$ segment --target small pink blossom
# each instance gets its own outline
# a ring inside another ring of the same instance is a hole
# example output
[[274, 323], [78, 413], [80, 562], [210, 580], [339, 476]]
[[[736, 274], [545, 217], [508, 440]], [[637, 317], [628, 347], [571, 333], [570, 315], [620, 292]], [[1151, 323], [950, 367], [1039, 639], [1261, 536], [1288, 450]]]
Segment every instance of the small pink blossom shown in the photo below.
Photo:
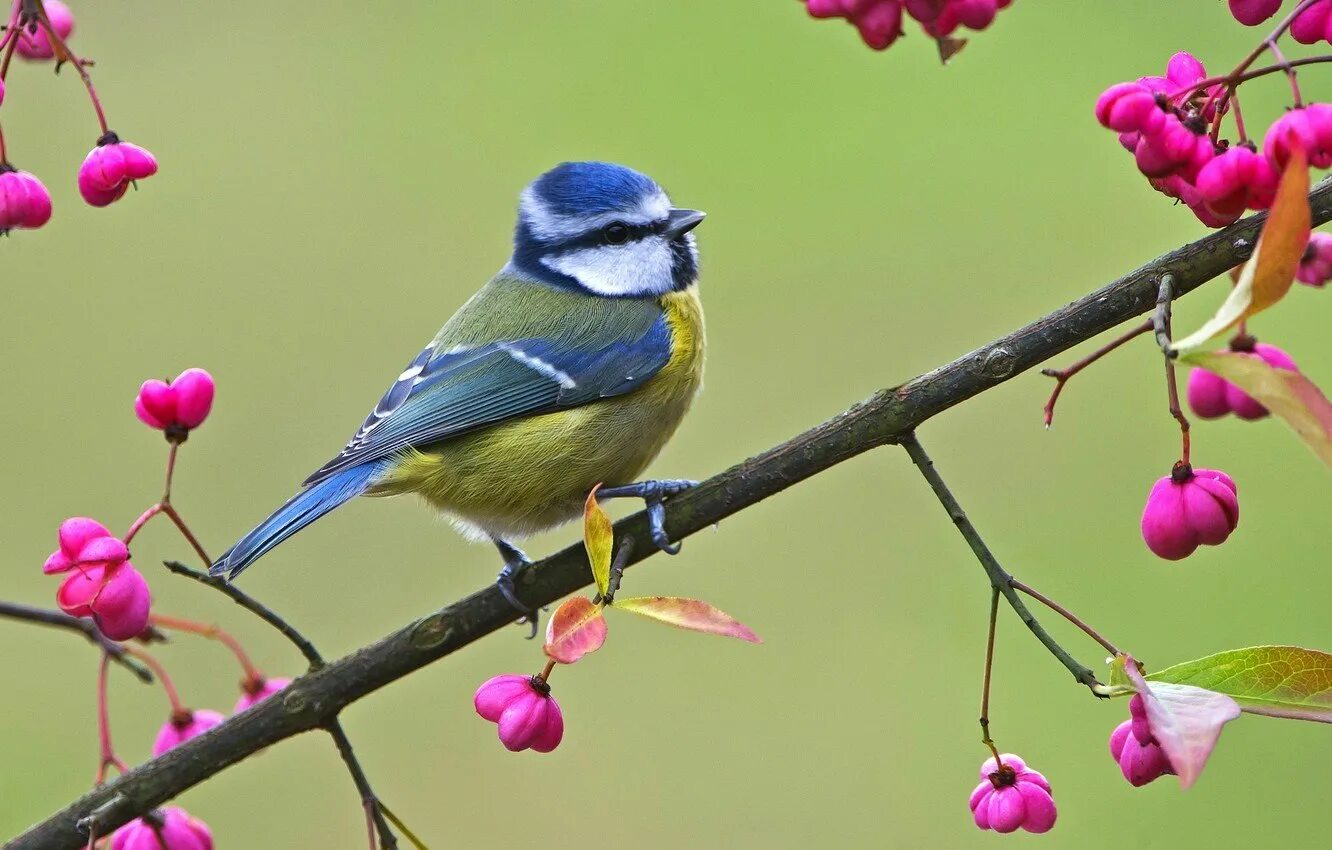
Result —
[[44, 574], [65, 573], [76, 566], [115, 566], [128, 559], [129, 553], [124, 543], [113, 536], [109, 530], [94, 520], [84, 517], [73, 517], [63, 521], [58, 530], [58, 549], [49, 556], [43, 567]]
[[1168, 758], [1152, 735], [1142, 697], [1135, 694], [1130, 701], [1131, 718], [1117, 726], [1110, 737], [1109, 746], [1112, 757], [1119, 765], [1124, 778], [1136, 787], [1148, 784], [1163, 775], [1175, 773]]
[[[1242, 419], [1251, 421], [1264, 418], [1270, 414], [1267, 408], [1234, 384], [1204, 369], [1194, 368], [1188, 376], [1187, 397], [1190, 408], [1201, 418], [1213, 419], [1232, 413]], [[1275, 368], [1298, 371], [1298, 367], [1290, 356], [1278, 347], [1263, 343], [1255, 343], [1247, 355], [1261, 360]]]
[[67, 614], [77, 617], [91, 617], [106, 637], [119, 641], [128, 640], [142, 633], [147, 626], [151, 604], [151, 594], [146, 580], [128, 560], [105, 566], [79, 567], [68, 574], [56, 592], [57, 605]]
[[1332, 234], [1321, 232], [1314, 232], [1310, 236], [1304, 253], [1298, 266], [1296, 277], [1302, 283], [1321, 288], [1332, 278]]
[[1009, 833], [1021, 828], [1032, 833], [1045, 833], [1054, 826], [1057, 814], [1049, 783], [1041, 773], [1028, 769], [1021, 758], [1012, 754], [1003, 754], [998, 764], [994, 758], [987, 759], [980, 768], [981, 781], [972, 792], [969, 801], [975, 824], [981, 829]]
[[143, 383], [136, 398], [134, 407], [136, 414], [141, 421], [153, 428], [170, 432], [186, 433], [202, 424], [210, 413], [215, 393], [215, 381], [207, 371], [199, 368], [189, 368], [170, 382], [152, 379]]
[[530, 749], [539, 752], [550, 752], [558, 746], [562, 738], [564, 726], [561, 711], [546, 682], [537, 677], [513, 674], [492, 677], [478, 688], [474, 697], [474, 708], [482, 718], [498, 724], [498, 734], [502, 744], [509, 750], [515, 752]]
[[150, 152], [143, 148], [127, 142], [122, 142], [114, 132], [108, 132], [98, 141], [97, 145], [87, 156], [78, 171], [78, 185], [80, 192], [87, 203], [95, 207], [104, 207], [121, 198], [131, 183], [154, 175], [158, 169], [157, 161]]
[[[54, 48], [44, 28], [38, 24], [34, 33], [30, 29], [31, 24], [23, 27], [16, 46], [17, 53], [24, 58], [34, 60], [43, 60], [53, 58], [55, 54]], [[45, 0], [43, 6], [53, 29], [61, 41], [68, 39], [74, 29], [75, 19], [68, 6], [60, 0]]]
[[1332, 166], [1332, 104], [1314, 103], [1289, 110], [1272, 124], [1264, 137], [1264, 154], [1278, 170], [1283, 170], [1290, 157], [1292, 146], [1298, 144], [1304, 149], [1310, 165], [1317, 168], [1327, 168]]
[[18, 170], [0, 162], [0, 234], [19, 228], [38, 229], [50, 220], [52, 208], [50, 194], [42, 183], [32, 174]]
[[221, 724], [226, 718], [220, 713], [206, 708], [184, 712], [169, 719], [160, 729], [152, 749], [153, 756], [157, 757], [177, 746]]
[[1152, 488], [1142, 515], [1141, 530], [1144, 540], [1153, 553], [1166, 560], [1179, 560], [1191, 554], [1201, 545], [1218, 545], [1226, 540], [1238, 524], [1239, 508], [1236, 485], [1228, 475], [1217, 470], [1195, 469], [1182, 463], [1177, 464], [1171, 475], [1161, 478]]
[[213, 850], [214, 844], [211, 832], [205, 823], [176, 806], [156, 810], [123, 826], [112, 835], [111, 850]]
[[233, 710], [233, 714], [238, 714], [250, 708], [259, 702], [272, 696], [291, 684], [292, 679], [271, 677], [258, 680], [248, 680], [242, 683], [242, 693]]
[[1246, 26], [1255, 26], [1272, 17], [1279, 9], [1283, 0], [1229, 0], [1229, 7], [1232, 14], [1237, 21]]

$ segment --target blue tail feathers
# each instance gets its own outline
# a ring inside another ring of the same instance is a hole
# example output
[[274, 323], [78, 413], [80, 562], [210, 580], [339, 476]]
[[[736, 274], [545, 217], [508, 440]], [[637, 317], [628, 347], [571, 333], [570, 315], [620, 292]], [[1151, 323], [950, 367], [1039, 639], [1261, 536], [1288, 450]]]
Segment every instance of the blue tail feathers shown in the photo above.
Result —
[[359, 465], [339, 472], [299, 492], [235, 544], [210, 567], [209, 573], [215, 576], [226, 573], [229, 580], [233, 580], [255, 561], [291, 536], [332, 510], [369, 489], [392, 461], [386, 459]]

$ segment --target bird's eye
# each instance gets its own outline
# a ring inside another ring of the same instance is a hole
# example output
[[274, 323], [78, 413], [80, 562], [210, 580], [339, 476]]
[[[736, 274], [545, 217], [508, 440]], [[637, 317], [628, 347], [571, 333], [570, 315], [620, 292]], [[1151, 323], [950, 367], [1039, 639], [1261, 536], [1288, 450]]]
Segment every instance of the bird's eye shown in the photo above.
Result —
[[624, 224], [620, 222], [613, 222], [603, 227], [602, 234], [606, 242], [612, 245], [621, 245], [628, 241], [630, 235], [629, 228]]

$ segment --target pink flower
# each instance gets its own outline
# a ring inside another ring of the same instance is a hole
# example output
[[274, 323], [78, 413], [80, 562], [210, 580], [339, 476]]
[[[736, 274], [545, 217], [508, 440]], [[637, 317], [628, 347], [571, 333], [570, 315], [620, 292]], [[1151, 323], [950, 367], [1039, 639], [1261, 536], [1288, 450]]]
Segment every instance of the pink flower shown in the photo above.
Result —
[[1298, 15], [1292, 23], [1290, 30], [1291, 36], [1297, 41], [1303, 44], [1313, 44], [1322, 40], [1332, 40], [1332, 3], [1327, 0], [1320, 0]]
[[1332, 234], [1321, 232], [1314, 232], [1310, 236], [1304, 253], [1298, 267], [1296, 275], [1297, 280], [1308, 285], [1322, 288], [1332, 276]]
[[[1212, 419], [1232, 413], [1244, 420], [1258, 420], [1270, 415], [1267, 409], [1237, 386], [1215, 374], [1197, 367], [1189, 373], [1187, 397], [1190, 408], [1201, 418]], [[1282, 349], [1265, 343], [1254, 343], [1252, 350], [1244, 353], [1262, 360], [1275, 368], [1298, 371], [1298, 367], [1290, 356]]]
[[492, 677], [478, 688], [474, 697], [474, 708], [482, 718], [498, 724], [498, 734], [502, 744], [509, 750], [515, 752], [530, 749], [539, 752], [550, 752], [558, 746], [562, 738], [564, 725], [561, 712], [557, 703], [551, 695], [549, 685], [538, 677], [513, 674]]
[[151, 379], [142, 384], [134, 404], [136, 414], [140, 420], [151, 427], [168, 432], [168, 437], [177, 436], [182, 440], [188, 431], [201, 425], [210, 413], [215, 393], [215, 381], [207, 371], [199, 368], [189, 368], [169, 382]]
[[96, 146], [87, 156], [78, 171], [78, 185], [80, 192], [87, 203], [95, 207], [107, 206], [123, 196], [131, 182], [152, 176], [157, 172], [158, 166], [154, 156], [145, 149], [127, 142], [121, 142], [115, 133], [109, 131], [98, 142]]
[[242, 683], [243, 692], [233, 710], [233, 714], [238, 714], [248, 709], [261, 701], [270, 697], [291, 684], [292, 679], [282, 678], [264, 678], [259, 680], [248, 680]]
[[6, 164], [0, 164], [0, 234], [16, 228], [36, 229], [42, 226], [50, 219], [52, 206], [49, 193], [42, 183], [30, 173], [17, 170]]
[[1230, 11], [1237, 21], [1246, 26], [1255, 26], [1272, 17], [1280, 8], [1283, 0], [1229, 0]]
[[1170, 475], [1162, 478], [1151, 489], [1141, 520], [1141, 533], [1149, 549], [1164, 560], [1179, 560], [1193, 553], [1199, 545], [1218, 545], [1226, 540], [1239, 521], [1239, 509], [1236, 486], [1231, 478], [1219, 470], [1193, 469], [1187, 464], [1179, 463]]
[[[42, 60], [54, 57], [54, 49], [43, 26], [37, 25], [36, 32], [31, 32], [28, 26], [24, 26], [16, 46], [17, 53], [27, 59]], [[68, 6], [59, 0], [45, 0], [43, 5], [53, 29], [61, 41], [67, 40], [74, 28], [74, 18]]]
[[1152, 735], [1141, 695], [1135, 695], [1130, 701], [1130, 719], [1123, 722], [1112, 732], [1109, 743], [1111, 755], [1119, 765], [1124, 778], [1136, 787], [1148, 784], [1163, 775], [1175, 773], [1167, 757]]
[[1246, 146], [1236, 146], [1225, 151], [1209, 161], [1201, 168], [1195, 181], [1199, 196], [1208, 208], [1221, 217], [1241, 215], [1245, 209], [1259, 210], [1269, 208], [1274, 201], [1280, 176], [1267, 159]]
[[1033, 833], [1043, 833], [1051, 829], [1056, 820], [1057, 812], [1049, 783], [1041, 773], [1027, 769], [1022, 758], [1012, 754], [1002, 754], [1000, 767], [994, 758], [987, 759], [980, 768], [981, 783], [971, 793], [969, 804], [976, 824], [981, 830], [991, 829], [1001, 833], [1010, 833], [1020, 828]]
[[107, 638], [119, 641], [128, 640], [142, 633], [147, 626], [151, 602], [151, 594], [146, 580], [129, 561], [104, 566], [80, 567], [69, 573], [56, 592], [57, 605], [67, 614], [77, 617], [91, 617]]
[[157, 757], [177, 746], [221, 724], [225, 719], [224, 715], [216, 711], [205, 709], [184, 712], [172, 717], [160, 729], [152, 749], [153, 756]]
[[176, 806], [156, 810], [123, 826], [112, 835], [111, 850], [213, 850], [214, 844], [211, 833], [206, 824]]
[[1264, 140], [1264, 153], [1278, 170], [1283, 170], [1289, 159], [1292, 145], [1298, 143], [1305, 151], [1310, 165], [1319, 168], [1327, 168], [1332, 165], [1332, 104], [1314, 103], [1303, 107], [1290, 109], [1269, 128]]
[[103, 526], [94, 520], [83, 517], [72, 517], [61, 523], [58, 533], [59, 548], [49, 556], [43, 567], [44, 574], [54, 574], [66, 572], [77, 566], [90, 567], [94, 566], [101, 567], [116, 566], [128, 559], [129, 553], [124, 543], [114, 536]]

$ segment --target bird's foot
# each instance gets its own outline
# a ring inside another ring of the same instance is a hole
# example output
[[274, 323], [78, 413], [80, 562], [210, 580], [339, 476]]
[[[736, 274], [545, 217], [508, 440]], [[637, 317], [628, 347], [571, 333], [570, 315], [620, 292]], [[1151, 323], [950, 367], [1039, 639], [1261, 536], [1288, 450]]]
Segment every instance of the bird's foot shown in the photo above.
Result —
[[657, 548], [668, 554], [675, 555], [681, 550], [681, 544], [671, 542], [664, 528], [665, 511], [664, 500], [696, 486], [699, 482], [685, 479], [663, 479], [646, 481], [617, 487], [603, 488], [597, 491], [598, 499], [623, 498], [640, 498], [645, 501], [651, 537]]
[[529, 640], [537, 635], [539, 620], [539, 612], [523, 604], [518, 598], [515, 591], [515, 578], [518, 572], [534, 563], [520, 549], [502, 540], [496, 540], [496, 544], [504, 559], [504, 566], [498, 575], [495, 584], [499, 591], [515, 610], [523, 616], [516, 622], [530, 624]]

